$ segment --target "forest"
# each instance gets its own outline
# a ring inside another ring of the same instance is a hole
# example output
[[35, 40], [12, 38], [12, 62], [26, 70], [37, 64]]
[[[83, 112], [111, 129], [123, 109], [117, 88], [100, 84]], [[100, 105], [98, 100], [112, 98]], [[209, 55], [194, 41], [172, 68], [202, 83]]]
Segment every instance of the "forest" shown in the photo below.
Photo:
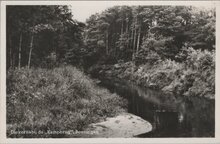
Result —
[[99, 13], [93, 14], [84, 22], [77, 21], [68, 5], [55, 5], [43, 6], [6, 6], [6, 50], [7, 90], [7, 137], [69, 137], [65, 135], [33, 135], [10, 134], [11, 130], [65, 130], [69, 129], [78, 130], [83, 130], [90, 124], [102, 120], [106, 118], [115, 116], [127, 110], [128, 104], [128, 99], [121, 97], [118, 93], [113, 93], [105, 88], [98, 86], [99, 79], [104, 78], [124, 80], [131, 82], [139, 86], [177, 96], [190, 98], [199, 97], [208, 101], [215, 99], [215, 39], [216, 15], [215, 8], [210, 8], [204, 9], [199, 7], [189, 6], [113, 6]]

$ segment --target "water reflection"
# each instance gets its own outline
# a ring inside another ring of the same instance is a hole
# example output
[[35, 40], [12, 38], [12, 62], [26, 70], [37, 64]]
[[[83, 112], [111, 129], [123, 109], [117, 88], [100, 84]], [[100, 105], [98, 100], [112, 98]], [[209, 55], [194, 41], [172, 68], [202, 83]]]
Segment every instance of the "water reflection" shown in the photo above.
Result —
[[111, 92], [115, 92], [124, 97], [128, 99], [129, 103], [128, 108], [128, 112], [132, 113], [139, 116], [148, 121], [153, 125], [153, 130], [152, 132], [140, 135], [137, 137], [214, 137], [215, 117], [214, 118], [215, 108], [215, 101], [202, 98], [194, 97], [188, 98], [181, 96], [166, 95], [159, 91], [143, 88], [139, 87], [134, 84], [119, 80], [102, 79], [100, 85], [108, 88]]

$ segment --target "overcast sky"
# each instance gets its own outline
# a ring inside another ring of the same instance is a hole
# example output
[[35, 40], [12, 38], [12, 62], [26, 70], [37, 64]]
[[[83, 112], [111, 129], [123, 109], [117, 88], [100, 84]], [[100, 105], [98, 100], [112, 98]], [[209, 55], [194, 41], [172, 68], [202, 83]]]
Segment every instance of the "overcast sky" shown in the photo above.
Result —
[[101, 12], [108, 8], [113, 6], [117, 4], [113, 3], [108, 3], [106, 2], [104, 3], [100, 1], [96, 2], [93, 1], [89, 2], [88, 2], [83, 1], [79, 3], [75, 3], [71, 5], [72, 12], [74, 16], [74, 19], [77, 19], [78, 21], [85, 22], [87, 18], [88, 18], [93, 14], [98, 13], [96, 12]]
[[77, 19], [78, 21], [85, 22], [87, 18], [88, 18], [93, 14], [101, 12], [110, 7], [117, 5], [156, 5], [190, 5], [204, 7], [210, 8], [215, 6], [215, 2], [206, 1], [198, 2], [194, 1], [182, 2], [184, 1], [176, 2], [172, 1], [166, 2], [158, 2], [160, 3], [153, 1], [73, 1], [67, 4], [71, 6], [71, 9], [74, 16], [74, 19]]

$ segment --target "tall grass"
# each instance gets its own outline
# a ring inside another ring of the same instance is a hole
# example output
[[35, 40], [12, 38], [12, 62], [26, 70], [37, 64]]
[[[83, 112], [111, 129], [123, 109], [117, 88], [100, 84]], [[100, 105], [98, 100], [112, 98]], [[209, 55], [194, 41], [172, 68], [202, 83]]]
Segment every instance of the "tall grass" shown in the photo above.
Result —
[[[7, 137], [66, 137], [66, 135], [47, 135], [45, 134], [49, 130], [77, 130], [79, 131], [84, 129], [91, 123], [96, 122], [109, 116], [113, 116], [124, 110], [126, 103], [126, 101], [115, 94], [112, 94], [108, 91], [99, 87], [97, 87], [93, 81], [76, 68], [67, 65], [66, 67], [56, 68], [48, 70], [39, 68], [35, 69], [31, 69], [9, 70], [7, 73]], [[45, 133], [42, 135], [37, 134], [12, 134], [11, 130], [16, 131], [28, 130], [37, 131], [41, 130]]]

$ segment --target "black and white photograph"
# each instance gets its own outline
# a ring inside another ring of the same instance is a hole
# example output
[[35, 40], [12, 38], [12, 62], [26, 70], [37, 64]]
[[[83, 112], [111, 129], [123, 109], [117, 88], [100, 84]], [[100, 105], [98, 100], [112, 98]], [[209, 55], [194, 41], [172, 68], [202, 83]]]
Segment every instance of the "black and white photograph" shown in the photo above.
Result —
[[217, 46], [216, 29], [217, 7], [220, 3], [215, 1], [175, 3], [158, 3], [127, 1], [67, 1], [63, 3], [52, 1], [41, 3], [36, 1], [22, 2], [6, 2], [1, 5], [1, 45], [1, 76], [1, 92], [1, 103], [6, 111], [3, 112], [5, 123], [1, 121], [5, 131], [0, 131], [8, 139], [54, 139], [72, 139], [76, 140], [81, 138], [89, 140], [103, 138], [140, 139], [144, 142], [152, 138], [156, 139], [165, 138], [208, 138], [213, 139], [217, 138], [216, 107], [217, 88], [216, 83], [216, 54]]

